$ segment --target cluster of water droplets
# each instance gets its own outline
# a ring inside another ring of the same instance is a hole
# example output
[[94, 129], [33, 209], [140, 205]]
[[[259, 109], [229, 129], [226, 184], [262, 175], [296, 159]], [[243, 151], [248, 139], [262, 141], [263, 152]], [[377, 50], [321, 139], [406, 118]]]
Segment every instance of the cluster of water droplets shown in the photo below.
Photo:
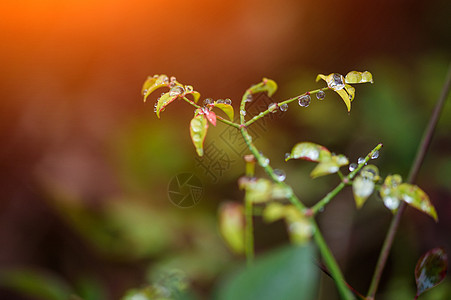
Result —
[[216, 103], [221, 104], [231, 105], [232, 103], [231, 99], [227, 98], [225, 99], [218, 99], [216, 102]]
[[310, 95], [308, 94], [300, 96], [298, 98], [298, 104], [302, 107], [308, 107], [310, 105], [311, 99]]
[[185, 89], [183, 87], [179, 86], [174, 86], [170, 89], [169, 93], [170, 94], [168, 95], [172, 97], [181, 95], [185, 93]]

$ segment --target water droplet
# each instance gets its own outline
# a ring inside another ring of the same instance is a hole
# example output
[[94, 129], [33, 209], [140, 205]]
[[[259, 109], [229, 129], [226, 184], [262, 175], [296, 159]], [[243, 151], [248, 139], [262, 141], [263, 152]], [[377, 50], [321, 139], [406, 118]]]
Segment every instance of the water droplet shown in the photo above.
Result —
[[384, 205], [388, 208], [392, 210], [397, 209], [399, 205], [400, 201], [396, 198], [389, 196], [383, 198]]
[[246, 111], [245, 110], [241, 110], [240, 113], [241, 115], [245, 116], [246, 115]]
[[156, 74], [152, 77], [154, 78], [158, 78], [160, 76]]
[[274, 169], [273, 172], [276, 177], [276, 180], [280, 182], [282, 182], [286, 179], [286, 175], [285, 171], [284, 171], [280, 169]]
[[185, 85], [185, 88], [186, 92], [190, 93], [193, 92], [193, 86], [189, 85]]
[[183, 87], [179, 86], [176, 86], [172, 87], [169, 93], [169, 94], [171, 97], [180, 95], [184, 93], [185, 92]]
[[199, 123], [199, 126], [192, 126], [192, 128], [193, 132], [197, 133], [201, 131], [201, 128]]
[[371, 155], [371, 159], [377, 159], [379, 156], [379, 151], [377, 150]]
[[206, 98], [205, 100], [204, 98], [204, 102], [203, 100], [204, 105], [211, 105], [213, 103], [213, 99], [211, 98]]
[[245, 100], [245, 102], [252, 102], [253, 100], [253, 96], [250, 94], [248, 94]]
[[321, 212], [323, 212], [325, 209], [323, 205], [322, 207], [320, 207], [318, 211]]
[[316, 95], [317, 99], [322, 100], [325, 98], [325, 92], [321, 90], [317, 92]]
[[288, 160], [291, 156], [291, 154], [289, 153], [285, 153], [285, 160]]
[[169, 78], [167, 76], [163, 76], [161, 79], [161, 81], [167, 84], [169, 82]]
[[336, 91], [336, 90], [340, 90], [344, 88], [345, 87], [344, 80], [343, 76], [339, 74], [335, 73], [334, 73], [332, 78], [333, 79], [328, 82], [329, 89], [330, 88]]
[[304, 95], [299, 97], [298, 98], [298, 102], [300, 106], [304, 107], [308, 107], [310, 105], [311, 99], [310, 95]]
[[170, 78], [170, 82], [175, 82], [176, 81], [176, 77], [175, 76], [171, 76]]
[[268, 108], [269, 112], [273, 113], [277, 112], [278, 106], [276, 103], [270, 103], [268, 106]]
[[146, 95], [148, 90], [146, 89], [144, 90], [143, 91], [143, 95]]
[[350, 172], [354, 171], [357, 167], [358, 165], [355, 163], [351, 163], [349, 166], [349, 170]]
[[265, 167], [269, 165], [270, 161], [270, 159], [265, 157], [264, 156], [260, 163], [262, 167]]
[[279, 106], [280, 110], [284, 112], [288, 110], [288, 105], [289, 104], [286, 103], [282, 104]]
[[361, 164], [365, 162], [365, 158], [361, 157], [359, 157], [358, 160], [358, 164]]
[[200, 142], [202, 139], [200, 135], [198, 134], [196, 134], [192, 136], [192, 140], [195, 142]]
[[225, 99], [224, 100], [224, 104], [231, 105], [232, 103], [231, 99], [227, 98]]
[[154, 107], [154, 112], [157, 112], [157, 107]]
[[170, 89], [171, 88], [175, 86], [176, 84], [176, 83], [171, 81], [169, 84]]
[[225, 103], [223, 99], [219, 99], [215, 102], [219, 104], [224, 104]]

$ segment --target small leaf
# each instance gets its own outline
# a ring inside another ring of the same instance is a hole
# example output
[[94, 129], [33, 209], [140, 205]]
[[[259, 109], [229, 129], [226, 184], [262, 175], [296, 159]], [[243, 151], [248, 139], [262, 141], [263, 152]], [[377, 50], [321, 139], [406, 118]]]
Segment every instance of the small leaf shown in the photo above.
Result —
[[197, 108], [194, 118], [191, 120], [190, 125], [190, 133], [192, 141], [196, 149], [196, 151], [199, 156], [203, 156], [203, 144], [207, 133], [208, 125], [207, 119], [205, 115], [202, 110], [198, 109]]
[[446, 276], [447, 270], [448, 260], [447, 255], [444, 249], [440, 248], [434, 248], [426, 253], [419, 259], [415, 268], [415, 276], [417, 288], [416, 298], [427, 290], [432, 288], [436, 286], [443, 281]]
[[169, 82], [169, 79], [167, 75], [163, 74], [161, 75], [154, 75], [153, 77], [149, 76], [143, 85], [142, 89], [142, 93], [144, 96], [144, 102], [146, 101], [148, 96], [153, 92], [159, 88], [168, 86]]
[[315, 255], [314, 247], [310, 244], [302, 246], [293, 246], [281, 248], [267, 253], [256, 259], [253, 265], [238, 272], [222, 285], [218, 293], [217, 300], [247, 300], [251, 299], [268, 300], [280, 299], [287, 300], [299, 300], [297, 299], [310, 300], [315, 299], [317, 291], [318, 275], [318, 268], [313, 264], [312, 259]]
[[160, 113], [165, 109], [167, 105], [174, 101], [178, 96], [171, 96], [169, 92], [167, 93], [165, 93], [158, 99], [156, 108], [155, 109], [156, 114], [159, 119], [160, 117]]
[[363, 83], [367, 83], [368, 82], [373, 83], [372, 75], [370, 72], [366, 71], [364, 72], [352, 71], [348, 73], [345, 78], [345, 82], [349, 84]]
[[401, 176], [397, 174], [393, 175], [390, 175], [386, 177], [384, 183], [381, 188], [380, 193], [381, 196], [385, 206], [389, 209], [394, 213], [397, 209], [399, 206], [400, 202], [397, 191], [397, 187], [401, 184], [402, 180]]
[[245, 221], [244, 210], [243, 205], [236, 203], [231, 202], [227, 202], [221, 205], [219, 213], [219, 224], [220, 232], [230, 249], [234, 252], [241, 255], [244, 251], [244, 235]]
[[288, 231], [291, 243], [295, 244], [296, 245], [303, 245], [307, 243], [311, 239], [314, 230], [310, 222], [305, 218], [299, 218], [295, 220], [288, 220], [287, 218], [287, 223]]
[[323, 146], [314, 143], [308, 142], [302, 142], [295, 145], [292, 150], [290, 155], [289, 155], [284, 159], [287, 161], [290, 159], [301, 159], [315, 162], [319, 162], [320, 160], [324, 160], [331, 157], [331, 154], [329, 150]]
[[273, 185], [272, 182], [266, 179], [262, 178], [254, 180], [251, 180], [246, 183], [244, 187], [246, 192], [246, 196], [245, 197], [247, 201], [250, 201], [254, 203], [261, 203], [266, 202], [270, 200], [272, 196], [272, 189]]
[[197, 103], [200, 97], [201, 96], [199, 92], [195, 91], [190, 92], [186, 93], [185, 92], [185, 96], [191, 95], [193, 97], [193, 101], [196, 103]]
[[359, 176], [354, 179], [352, 187], [353, 187], [353, 192], [356, 205], [358, 209], [361, 208], [366, 201], [368, 197], [372, 194], [375, 185], [373, 181], [362, 176]]
[[234, 110], [232, 106], [228, 104], [222, 103], [216, 103], [215, 101], [214, 106], [220, 109], [228, 116], [231, 121], [233, 121], [234, 117]]
[[331, 174], [338, 172], [338, 171], [340, 167], [348, 164], [349, 160], [343, 155], [334, 155], [330, 157], [326, 156], [320, 159], [319, 164], [314, 168], [310, 174], [311, 178], [315, 178], [326, 175]]
[[437, 223], [438, 219], [437, 214], [435, 208], [431, 203], [427, 194], [421, 189], [418, 186], [404, 183], [397, 187], [398, 196], [401, 200], [405, 202], [409, 205], [431, 216]]
[[267, 205], [263, 211], [263, 217], [264, 221], [270, 223], [276, 221], [285, 217], [286, 213], [286, 206], [280, 203], [276, 202], [272, 202]]
[[205, 110], [205, 114], [209, 122], [214, 126], [216, 126], [216, 114], [214, 112], [207, 110]]
[[273, 95], [277, 89], [277, 85], [275, 81], [272, 80], [267, 78], [263, 78], [262, 82], [261, 82], [250, 87], [247, 91], [249, 93], [253, 94], [265, 92], [267, 93], [270, 98]]

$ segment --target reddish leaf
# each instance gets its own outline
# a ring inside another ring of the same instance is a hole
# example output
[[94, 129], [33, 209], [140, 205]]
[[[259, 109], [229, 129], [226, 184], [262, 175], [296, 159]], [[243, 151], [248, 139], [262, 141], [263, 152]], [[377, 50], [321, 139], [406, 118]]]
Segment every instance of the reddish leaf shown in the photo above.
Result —
[[442, 282], [446, 275], [447, 271], [448, 260], [447, 255], [444, 249], [440, 248], [434, 248], [426, 253], [419, 259], [415, 268], [415, 276], [417, 288], [416, 298], [427, 290], [432, 288]]
[[205, 113], [208, 120], [213, 126], [216, 126], [216, 114], [214, 112], [207, 110], [205, 110]]

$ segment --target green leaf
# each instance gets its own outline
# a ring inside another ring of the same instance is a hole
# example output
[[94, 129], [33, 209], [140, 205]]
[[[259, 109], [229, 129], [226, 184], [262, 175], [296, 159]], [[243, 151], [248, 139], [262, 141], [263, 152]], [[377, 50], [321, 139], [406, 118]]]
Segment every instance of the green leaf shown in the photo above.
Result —
[[185, 96], [191, 95], [193, 99], [194, 102], [197, 103], [201, 95], [200, 93], [196, 91], [191, 91], [193, 92], [189, 92], [185, 93]]
[[223, 103], [219, 103], [215, 102], [214, 105], [214, 107], [216, 107], [220, 109], [228, 116], [231, 121], [233, 121], [234, 117], [234, 110], [232, 106], [228, 104]]
[[276, 221], [285, 217], [286, 213], [286, 206], [280, 203], [276, 202], [272, 202], [267, 205], [263, 211], [263, 217], [264, 221], [270, 223]]
[[426, 253], [419, 259], [415, 268], [415, 277], [417, 288], [416, 298], [427, 290], [428, 290], [436, 286], [443, 281], [446, 276], [447, 270], [448, 260], [446, 252], [443, 248], [434, 248]]
[[290, 155], [285, 157], [285, 161], [288, 161], [290, 159], [301, 159], [315, 162], [319, 162], [321, 160], [325, 160], [331, 157], [331, 154], [329, 150], [323, 146], [314, 143], [308, 142], [302, 142], [295, 145], [292, 150]]
[[357, 208], [361, 208], [366, 201], [368, 197], [372, 194], [375, 185], [373, 181], [362, 176], [359, 176], [354, 179], [352, 187], [353, 187], [353, 193]]
[[163, 74], [161, 75], [154, 75], [153, 77], [149, 76], [143, 85], [142, 89], [142, 93], [144, 96], [144, 102], [146, 101], [148, 96], [153, 92], [158, 89], [162, 87], [167, 87], [169, 84], [169, 79], [167, 75]]
[[398, 185], [397, 189], [398, 197], [409, 205], [431, 216], [437, 223], [438, 219], [437, 214], [435, 208], [431, 203], [427, 194], [421, 189], [418, 186], [405, 183]]
[[236, 203], [231, 202], [227, 202], [222, 204], [219, 211], [219, 226], [220, 232], [226, 243], [232, 251], [238, 254], [244, 253], [244, 235], [245, 221], [244, 210], [243, 205]]
[[325, 156], [324, 158], [320, 159], [319, 164], [314, 168], [310, 174], [311, 178], [316, 178], [322, 176], [335, 173], [338, 172], [339, 168], [342, 166], [346, 165], [350, 162], [349, 161], [345, 156], [340, 154], [341, 155], [334, 155], [330, 157]]
[[247, 91], [249, 93], [253, 94], [265, 92], [267, 93], [270, 98], [277, 90], [277, 85], [275, 81], [272, 80], [267, 78], [263, 78], [261, 82], [250, 87]]
[[48, 300], [66, 300], [72, 292], [69, 286], [59, 278], [48, 273], [42, 271], [26, 270], [14, 269], [12, 270], [3, 270], [0, 274], [0, 286], [14, 290], [20, 293], [37, 299]]
[[286, 247], [275, 250], [256, 259], [253, 265], [239, 272], [224, 285], [219, 291], [218, 300], [247, 300], [251, 299], [268, 300], [280, 299], [289, 300], [299, 300], [297, 299], [310, 300], [315, 299], [318, 279], [318, 268], [313, 264], [312, 259], [314, 252], [313, 246], [309, 244], [304, 246], [294, 246]]
[[345, 82], [349, 84], [363, 83], [367, 83], [368, 82], [373, 83], [373, 80], [372, 75], [370, 72], [366, 71], [364, 72], [352, 71], [348, 73], [345, 78]]
[[194, 118], [191, 120], [190, 125], [190, 133], [192, 141], [196, 149], [196, 151], [199, 156], [203, 156], [204, 151], [203, 150], [203, 144], [207, 133], [208, 125], [207, 119], [205, 115], [201, 109], [197, 109]]
[[158, 99], [156, 108], [155, 109], [156, 114], [159, 119], [160, 117], [160, 112], [164, 111], [167, 105], [174, 101], [178, 96], [171, 96], [169, 92], [167, 93], [165, 93]]

